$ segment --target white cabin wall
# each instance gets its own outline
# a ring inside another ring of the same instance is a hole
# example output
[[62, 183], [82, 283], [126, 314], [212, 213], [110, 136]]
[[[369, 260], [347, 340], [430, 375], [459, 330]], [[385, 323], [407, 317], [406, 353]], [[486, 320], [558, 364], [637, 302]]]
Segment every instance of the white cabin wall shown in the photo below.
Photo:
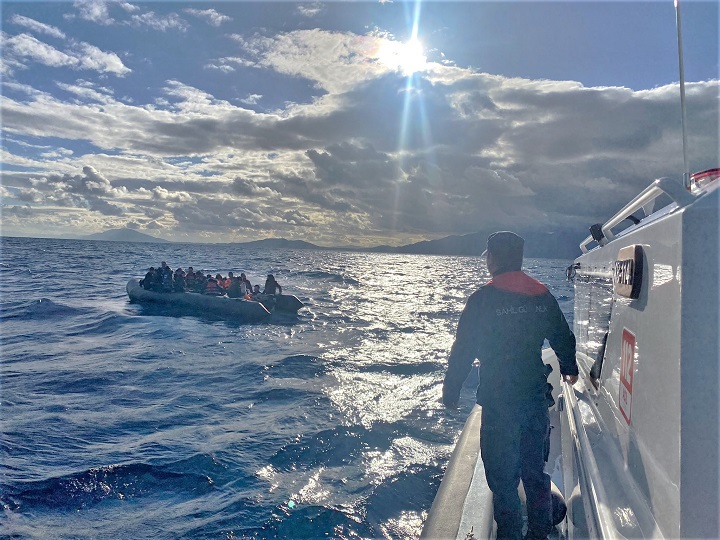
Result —
[[[646, 227], [640, 227], [607, 246], [612, 249], [611, 255], [617, 258], [617, 251], [626, 245], [639, 244], [643, 246], [644, 256], [643, 286], [639, 299], [633, 300], [617, 296], [613, 308], [610, 338], [607, 345], [606, 359], [613, 372], [605, 371], [607, 378], [604, 383], [609, 408], [613, 413], [620, 447], [627, 470], [641, 494], [647, 501], [664, 536], [674, 538], [679, 536], [680, 508], [679, 500], [680, 464], [680, 315], [681, 283], [676, 279], [681, 263], [681, 213], [674, 212]], [[629, 424], [620, 412], [619, 405], [622, 335], [625, 328], [635, 335], [632, 399]]]
[[[672, 212], [648, 225], [636, 227], [607, 245], [581, 257], [581, 272], [588, 271], [595, 274], [595, 278], [576, 278], [576, 299], [575, 328], [579, 351], [589, 356], [588, 362], [596, 357], [599, 342], [609, 325], [610, 330], [596, 405], [605, 425], [607, 435], [614, 439], [625, 471], [614, 471], [616, 475], [629, 475], [641, 499], [646, 501], [664, 537], [678, 537], [680, 533], [680, 440], [680, 311], [681, 285], [677, 278], [681, 264], [680, 239], [682, 225], [680, 212]], [[631, 300], [608, 292], [607, 279], [599, 276], [611, 272], [620, 248], [635, 244], [642, 244], [644, 252], [643, 288], [639, 299]], [[619, 403], [622, 335], [625, 328], [635, 335], [634, 374], [630, 426], [621, 413]], [[612, 308], [609, 322], [607, 317], [610, 304]]]

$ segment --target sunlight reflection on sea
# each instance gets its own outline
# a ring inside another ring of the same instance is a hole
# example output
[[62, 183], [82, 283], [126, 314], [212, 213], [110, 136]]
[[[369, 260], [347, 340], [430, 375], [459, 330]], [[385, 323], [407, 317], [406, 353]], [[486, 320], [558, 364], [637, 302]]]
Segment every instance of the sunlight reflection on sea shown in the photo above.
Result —
[[[489, 277], [479, 258], [288, 250], [249, 250], [230, 245], [137, 244], [4, 238], [0, 266], [2, 353], [0, 517], [3, 534], [40, 538], [317, 538], [417, 538], [458, 434], [473, 403], [473, 388], [464, 388], [460, 411], [445, 411], [439, 400], [443, 371], [460, 313], [469, 294]], [[272, 271], [286, 292], [297, 295], [306, 305], [295, 319], [249, 324], [128, 303], [124, 283], [162, 260], [211, 272], [244, 271], [255, 284]], [[566, 261], [528, 260], [526, 268], [550, 286], [568, 316], [572, 308], [572, 287], [563, 279]]]

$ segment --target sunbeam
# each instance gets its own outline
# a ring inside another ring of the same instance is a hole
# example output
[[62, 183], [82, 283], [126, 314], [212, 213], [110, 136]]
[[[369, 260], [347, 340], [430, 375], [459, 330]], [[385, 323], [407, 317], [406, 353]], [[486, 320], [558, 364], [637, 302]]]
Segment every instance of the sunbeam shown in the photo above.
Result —
[[[430, 164], [435, 163], [430, 124], [428, 120], [422, 89], [422, 72], [428, 69], [427, 58], [421, 41], [418, 37], [421, 8], [421, 1], [415, 1], [412, 17], [412, 30], [410, 39], [402, 46], [402, 70], [406, 77], [404, 89], [404, 99], [399, 134], [398, 149], [402, 160], [407, 155], [407, 151], [411, 146], [421, 145], [424, 150], [424, 159]], [[400, 182], [396, 185], [393, 221], [396, 222], [402, 189]], [[406, 171], [406, 164], [402, 163], [402, 168]], [[434, 178], [436, 183], [442, 179]]]

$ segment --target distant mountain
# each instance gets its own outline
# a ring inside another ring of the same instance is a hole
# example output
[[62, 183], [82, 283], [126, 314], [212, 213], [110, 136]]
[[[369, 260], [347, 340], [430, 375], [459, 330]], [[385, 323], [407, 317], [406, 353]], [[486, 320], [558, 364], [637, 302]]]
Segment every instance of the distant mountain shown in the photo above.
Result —
[[[368, 251], [387, 253], [424, 254], [459, 256], [480, 256], [485, 249], [488, 237], [493, 231], [473, 233], [461, 236], [455, 235], [429, 241], [423, 241], [399, 247], [383, 246], [368, 249]], [[580, 254], [579, 243], [582, 239], [565, 233], [529, 232], [517, 231], [525, 240], [525, 257], [534, 258], [544, 258], [573, 259]]]
[[271, 238], [267, 239], [246, 242], [238, 243], [233, 243], [233, 245], [240, 245], [245, 247], [262, 248], [272, 249], [276, 248], [297, 249], [312, 249], [314, 250], [327, 249], [308, 242], [297, 240], [289, 240], [282, 238]]
[[87, 240], [116, 241], [123, 242], [167, 243], [170, 241], [139, 232], [128, 228], [122, 229], [113, 229], [102, 232], [89, 235], [82, 237], [82, 239]]
[[[382, 253], [422, 254], [460, 256], [479, 256], [485, 249], [488, 236], [494, 231], [450, 236], [434, 240], [417, 242], [412, 244], [396, 247], [385, 245], [369, 248], [347, 247], [324, 247], [303, 241], [294, 241], [283, 239], [268, 239], [232, 244], [246, 247], [270, 249], [276, 248], [297, 249], [359, 251]], [[532, 258], [544, 258], [573, 259], [580, 254], [578, 244], [582, 239], [566, 233], [530, 232], [517, 231], [525, 240], [525, 256]]]
[[[478, 256], [485, 250], [488, 235], [492, 233], [487, 231], [461, 235], [454, 235], [434, 240], [424, 241], [397, 247], [384, 245], [371, 248], [343, 247], [323, 247], [305, 241], [280, 238], [271, 238], [247, 242], [233, 243], [231, 245], [253, 248], [268, 249], [294, 249], [359, 251], [385, 253], [418, 254], [461, 256]], [[525, 256], [532, 258], [544, 258], [573, 259], [580, 254], [578, 244], [582, 239], [563, 232], [554, 233], [530, 231], [531, 232], [517, 231], [525, 240]], [[115, 229], [87, 236], [82, 239], [114, 241], [167, 243], [168, 241], [126, 228], [124, 229]]]

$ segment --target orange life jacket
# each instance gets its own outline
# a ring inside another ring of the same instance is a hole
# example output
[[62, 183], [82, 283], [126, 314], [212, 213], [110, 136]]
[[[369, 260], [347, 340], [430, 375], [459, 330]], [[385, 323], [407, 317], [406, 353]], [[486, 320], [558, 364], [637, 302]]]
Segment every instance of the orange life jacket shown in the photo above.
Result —
[[208, 280], [206, 285], [205, 294], [210, 295], [221, 295], [223, 292], [219, 286], [215, 278]]

